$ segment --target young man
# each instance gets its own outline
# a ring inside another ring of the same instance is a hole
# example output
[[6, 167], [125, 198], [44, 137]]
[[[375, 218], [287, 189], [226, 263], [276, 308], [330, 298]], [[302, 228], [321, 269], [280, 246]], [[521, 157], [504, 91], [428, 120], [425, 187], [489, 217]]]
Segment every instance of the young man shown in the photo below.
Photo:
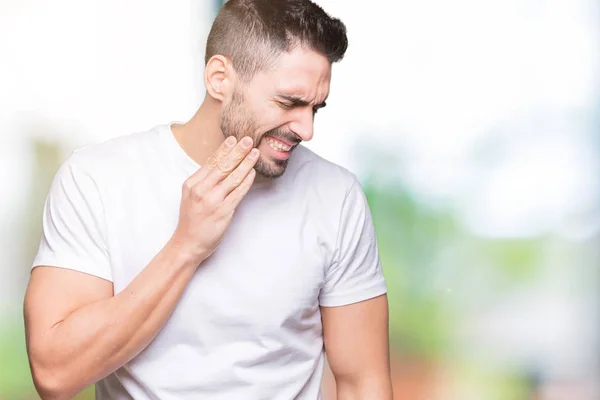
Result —
[[332, 64], [342, 58], [348, 45], [344, 25], [308, 0], [229, 0], [216, 18], [208, 39], [205, 72], [206, 98], [197, 113], [186, 124], [171, 124], [76, 150], [59, 169], [45, 203], [42, 238], [25, 299], [25, 317], [29, 358], [36, 387], [44, 399], [67, 399], [95, 382], [97, 399], [197, 399], [268, 400], [319, 399], [325, 351], [337, 384], [338, 399], [392, 399], [389, 366], [386, 284], [381, 272], [373, 224], [364, 194], [353, 173], [321, 158], [299, 144], [312, 138], [314, 114], [324, 106], [329, 92]]

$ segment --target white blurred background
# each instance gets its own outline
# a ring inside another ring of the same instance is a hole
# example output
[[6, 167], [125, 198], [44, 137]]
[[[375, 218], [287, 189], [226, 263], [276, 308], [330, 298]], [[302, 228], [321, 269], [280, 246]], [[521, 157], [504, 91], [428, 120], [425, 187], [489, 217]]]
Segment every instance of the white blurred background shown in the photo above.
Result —
[[[393, 1], [319, 0], [325, 10], [347, 23], [350, 45], [346, 58], [335, 66], [328, 107], [317, 115], [315, 139], [307, 145], [323, 156], [356, 172], [367, 189], [376, 221], [390, 293], [397, 398], [458, 400], [505, 399], [600, 399], [600, 274], [598, 270], [600, 227], [600, 160], [599, 3], [591, 0], [455, 0]], [[39, 218], [44, 197], [55, 170], [73, 148], [190, 117], [205, 96], [202, 84], [204, 43], [219, 1], [89, 0], [0, 0], [0, 244], [0, 399], [34, 398], [22, 340], [22, 297], [39, 236]], [[442, 223], [451, 220], [450, 231]]]

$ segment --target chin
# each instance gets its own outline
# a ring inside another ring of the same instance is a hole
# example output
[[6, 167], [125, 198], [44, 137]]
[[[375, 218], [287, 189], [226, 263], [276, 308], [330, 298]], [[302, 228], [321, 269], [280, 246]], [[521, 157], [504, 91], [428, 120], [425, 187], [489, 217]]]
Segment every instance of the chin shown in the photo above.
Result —
[[258, 175], [268, 179], [273, 179], [278, 178], [283, 175], [286, 169], [287, 165], [287, 160], [283, 161], [279, 160], [267, 160], [260, 158], [256, 164], [255, 169]]

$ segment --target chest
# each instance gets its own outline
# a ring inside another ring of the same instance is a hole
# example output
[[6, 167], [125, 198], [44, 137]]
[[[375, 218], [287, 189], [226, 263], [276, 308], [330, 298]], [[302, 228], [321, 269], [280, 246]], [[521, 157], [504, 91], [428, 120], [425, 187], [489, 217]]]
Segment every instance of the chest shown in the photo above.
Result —
[[[215, 252], [199, 266], [180, 301], [170, 323], [171, 329], [191, 329], [197, 332], [205, 332], [205, 336], [223, 339], [230, 335], [267, 332], [274, 329], [287, 328], [297, 329], [303, 320], [314, 319], [318, 313], [318, 296], [323, 283], [332, 248], [332, 235], [327, 220], [315, 213], [315, 205], [306, 197], [301, 198], [277, 191], [250, 191], [239, 207], [221, 243]], [[112, 204], [113, 223], [110, 246], [115, 292], [122, 290], [151, 260], [170, 238], [177, 225], [182, 181], [163, 182], [155, 189], [148, 185], [144, 190], [134, 189], [122, 193], [125, 198]]]

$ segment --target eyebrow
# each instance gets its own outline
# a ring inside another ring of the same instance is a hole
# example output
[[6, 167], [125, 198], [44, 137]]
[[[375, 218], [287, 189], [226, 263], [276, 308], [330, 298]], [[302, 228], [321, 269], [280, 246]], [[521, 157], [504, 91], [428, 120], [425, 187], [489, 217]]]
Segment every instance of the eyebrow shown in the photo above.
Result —
[[[288, 101], [297, 106], [306, 106], [310, 105], [310, 103], [299, 96], [289, 95], [278, 95], [277, 97]], [[314, 106], [316, 108], [322, 108], [326, 106], [326, 102], [324, 100], [323, 102]]]

